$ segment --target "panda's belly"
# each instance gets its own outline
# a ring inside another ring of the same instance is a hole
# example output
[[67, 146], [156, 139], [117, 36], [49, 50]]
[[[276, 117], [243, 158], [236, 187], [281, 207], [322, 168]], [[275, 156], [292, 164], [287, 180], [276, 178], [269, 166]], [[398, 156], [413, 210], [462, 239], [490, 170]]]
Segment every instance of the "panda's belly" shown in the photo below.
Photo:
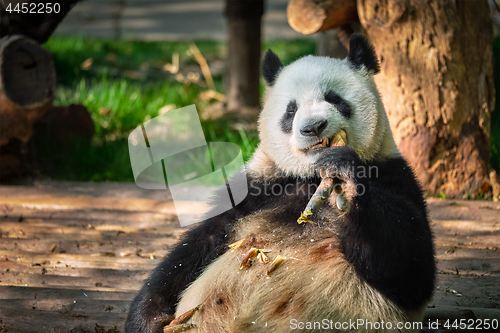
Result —
[[[246, 238], [240, 248], [234, 250], [230, 249], [209, 266], [199, 278], [184, 292], [176, 311], [176, 317], [202, 303], [201, 309], [193, 316], [192, 321], [197, 327], [193, 332], [283, 332], [296, 331], [296, 324], [303, 322], [318, 322], [325, 323], [348, 322], [359, 318], [372, 322], [390, 321], [395, 322], [413, 319], [406, 315], [374, 289], [359, 279], [353, 268], [343, 257], [338, 249], [336, 237], [316, 239], [285, 239], [284, 234], [276, 242], [276, 233], [265, 230], [247, 230], [242, 234], [241, 229], [238, 235]], [[240, 264], [245, 255], [253, 247], [266, 249], [269, 263], [265, 264], [254, 258], [251, 266], [240, 269]], [[286, 258], [269, 276], [267, 272], [273, 261], [279, 255]], [[318, 329], [309, 332], [322, 331]]]

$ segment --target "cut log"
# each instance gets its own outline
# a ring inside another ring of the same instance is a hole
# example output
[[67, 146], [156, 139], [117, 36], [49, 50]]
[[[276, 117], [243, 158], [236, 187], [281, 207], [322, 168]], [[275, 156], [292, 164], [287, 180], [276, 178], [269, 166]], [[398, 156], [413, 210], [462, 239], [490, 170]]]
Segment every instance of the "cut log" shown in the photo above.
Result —
[[53, 62], [50, 53], [44, 49], [36, 41], [17, 35], [3, 38], [0, 42], [0, 146], [8, 143], [10, 139], [15, 138], [24, 143], [28, 141], [32, 134], [34, 123], [51, 107], [55, 92], [56, 76]]
[[305, 35], [340, 27], [353, 22], [358, 21], [357, 9], [355, 0], [290, 0], [287, 9], [287, 16], [289, 25], [295, 30]]

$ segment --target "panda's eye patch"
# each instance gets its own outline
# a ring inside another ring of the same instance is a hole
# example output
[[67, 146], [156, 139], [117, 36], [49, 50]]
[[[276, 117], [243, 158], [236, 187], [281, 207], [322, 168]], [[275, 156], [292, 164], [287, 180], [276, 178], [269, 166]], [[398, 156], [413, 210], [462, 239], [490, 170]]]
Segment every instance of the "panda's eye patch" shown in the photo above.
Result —
[[286, 111], [281, 119], [281, 128], [284, 133], [290, 133], [292, 130], [294, 117], [296, 112], [298, 108], [297, 104], [295, 100], [289, 102], [287, 106]]
[[335, 106], [338, 112], [343, 116], [347, 118], [351, 118], [352, 111], [347, 101], [345, 100], [334, 92], [332, 91], [328, 91], [324, 96], [325, 101]]
[[295, 100], [291, 101], [290, 101], [287, 106], [286, 112], [292, 114], [296, 112], [298, 107], [297, 108], [297, 104]]

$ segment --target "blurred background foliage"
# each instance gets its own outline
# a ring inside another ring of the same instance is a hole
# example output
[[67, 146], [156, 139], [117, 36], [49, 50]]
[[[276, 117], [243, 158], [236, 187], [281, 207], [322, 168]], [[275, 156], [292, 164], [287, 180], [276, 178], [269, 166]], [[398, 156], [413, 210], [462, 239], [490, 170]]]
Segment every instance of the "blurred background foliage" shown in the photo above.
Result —
[[[101, 39], [77, 36], [73, 37], [51, 37], [44, 46], [52, 53], [57, 73], [57, 93], [54, 105], [82, 104], [88, 108], [95, 125], [96, 133], [91, 145], [82, 145], [72, 150], [58, 170], [49, 175], [56, 179], [89, 181], [134, 181], [128, 153], [127, 138], [130, 131], [146, 121], [166, 111], [192, 104], [197, 106], [207, 142], [233, 142], [241, 147], [244, 159], [248, 160], [258, 143], [258, 134], [255, 126], [241, 126], [236, 118], [226, 117], [221, 113], [221, 103], [203, 93], [208, 89], [198, 63], [190, 50], [191, 42], [150, 42]], [[491, 119], [491, 166], [499, 171], [500, 161], [500, 36], [496, 36], [494, 41], [496, 100], [496, 107]], [[224, 60], [226, 55], [225, 42], [209, 41], [196, 41], [194, 43], [208, 63], [217, 92], [223, 93]], [[297, 40], [274, 40], [263, 43], [262, 50], [272, 49], [287, 64], [307, 54], [315, 54], [316, 42], [309, 39]], [[261, 94], [266, 87], [261, 79]]]
[[[127, 137], [130, 131], [146, 121], [166, 111], [193, 104], [197, 106], [207, 142], [233, 142], [241, 147], [244, 159], [248, 160], [258, 143], [258, 135], [255, 126], [240, 126], [234, 117], [224, 117], [220, 111], [220, 102], [204, 94], [208, 89], [198, 63], [190, 50], [191, 42], [154, 42], [111, 40], [81, 37], [51, 37], [44, 46], [50, 51], [53, 57], [57, 74], [57, 91], [54, 105], [81, 104], [88, 108], [95, 125], [96, 133], [91, 145], [82, 145], [73, 149], [57, 171], [52, 171], [51, 177], [56, 179], [89, 181], [134, 181], [128, 153]], [[217, 92], [223, 93], [223, 76], [226, 47], [224, 42], [208, 41], [196, 41], [194, 43], [208, 63]], [[305, 40], [277, 40], [263, 43], [262, 50], [273, 49], [286, 64], [302, 56], [315, 53], [316, 45], [315, 41]], [[266, 87], [261, 80], [261, 93]]]

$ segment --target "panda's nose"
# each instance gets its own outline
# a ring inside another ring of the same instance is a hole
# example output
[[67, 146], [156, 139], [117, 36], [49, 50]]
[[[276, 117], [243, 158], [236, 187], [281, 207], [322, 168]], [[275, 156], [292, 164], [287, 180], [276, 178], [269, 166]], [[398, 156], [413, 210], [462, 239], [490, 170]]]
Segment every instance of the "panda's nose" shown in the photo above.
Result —
[[316, 121], [315, 123], [307, 125], [300, 129], [300, 133], [305, 136], [319, 136], [327, 126], [327, 124], [328, 124], [326, 120], [322, 120], [320, 121]]

